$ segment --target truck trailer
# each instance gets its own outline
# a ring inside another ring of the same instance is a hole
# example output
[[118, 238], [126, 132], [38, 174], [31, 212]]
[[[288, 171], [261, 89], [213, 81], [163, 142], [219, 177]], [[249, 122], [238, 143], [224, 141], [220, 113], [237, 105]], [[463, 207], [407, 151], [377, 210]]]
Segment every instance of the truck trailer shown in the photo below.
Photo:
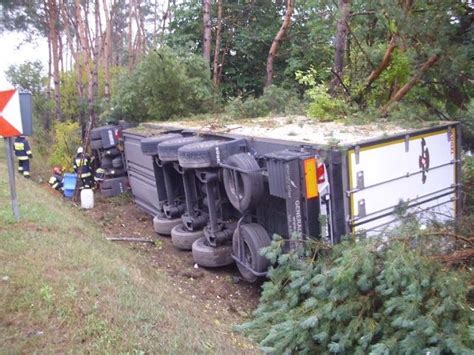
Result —
[[338, 243], [344, 235], [356, 234], [368, 237], [384, 234], [400, 224], [400, 212], [405, 216], [415, 216], [421, 224], [443, 223], [455, 220], [459, 215], [462, 200], [460, 180], [461, 158], [461, 135], [459, 122], [443, 122], [415, 129], [384, 125], [347, 126], [335, 123], [315, 123], [305, 119], [274, 118], [242, 123], [211, 125], [193, 121], [181, 121], [162, 123], [149, 123], [124, 131], [124, 146], [130, 184], [137, 205], [154, 217], [155, 230], [160, 234], [171, 234], [173, 242], [180, 249], [191, 249], [196, 263], [208, 267], [216, 267], [235, 262], [244, 279], [251, 282], [265, 275], [269, 263], [259, 252], [261, 248], [270, 245], [272, 235], [277, 234], [288, 240], [286, 247], [291, 248], [298, 244], [298, 239], [314, 238], [329, 243]]

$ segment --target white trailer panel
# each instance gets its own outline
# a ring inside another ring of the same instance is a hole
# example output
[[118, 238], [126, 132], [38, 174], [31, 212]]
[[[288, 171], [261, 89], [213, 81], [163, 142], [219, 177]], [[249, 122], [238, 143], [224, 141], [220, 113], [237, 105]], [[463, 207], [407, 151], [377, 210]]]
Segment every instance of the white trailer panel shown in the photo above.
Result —
[[416, 213], [419, 219], [426, 223], [434, 219], [438, 221], [445, 221], [454, 219], [456, 214], [457, 163], [456, 158], [456, 128], [448, 127], [440, 130], [376, 144], [352, 148], [347, 152], [349, 183], [349, 200], [350, 216], [349, 223], [353, 232], [379, 232], [397, 225], [398, 218], [396, 213], [397, 207], [404, 205], [408, 214]]

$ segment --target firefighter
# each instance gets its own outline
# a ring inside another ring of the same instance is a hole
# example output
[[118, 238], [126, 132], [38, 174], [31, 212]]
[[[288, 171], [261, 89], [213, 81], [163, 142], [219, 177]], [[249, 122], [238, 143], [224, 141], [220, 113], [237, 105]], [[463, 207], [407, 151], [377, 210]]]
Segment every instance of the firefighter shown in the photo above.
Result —
[[16, 137], [14, 143], [14, 147], [15, 155], [17, 156], [19, 165], [18, 168], [19, 173], [23, 175], [26, 178], [30, 178], [30, 164], [29, 159], [32, 159], [32, 152], [28, 141], [25, 136], [21, 136]]
[[82, 189], [86, 188], [87, 189], [94, 187], [94, 181], [92, 173], [92, 167], [91, 167], [93, 160], [87, 153], [84, 153], [83, 147], [77, 147], [77, 153], [75, 157], [73, 166], [75, 171], [80, 179], [81, 179], [82, 185], [80, 188]]
[[63, 189], [63, 178], [61, 169], [58, 167], [54, 167], [53, 170], [53, 174], [49, 180], [48, 182], [50, 186], [54, 189], [58, 191], [62, 191]]
[[96, 170], [94, 176], [95, 186], [98, 190], [102, 181], [103, 182], [105, 180], [106, 174], [106, 170], [100, 167], [97, 169]]

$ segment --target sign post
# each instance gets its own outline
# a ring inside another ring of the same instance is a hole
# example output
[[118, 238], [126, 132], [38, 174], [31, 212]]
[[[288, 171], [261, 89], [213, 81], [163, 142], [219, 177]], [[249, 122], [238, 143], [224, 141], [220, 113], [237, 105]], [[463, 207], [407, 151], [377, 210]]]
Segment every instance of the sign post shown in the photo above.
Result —
[[18, 223], [20, 217], [17, 196], [16, 192], [15, 175], [14, 163], [13, 152], [12, 145], [13, 147], [13, 140], [10, 136], [4, 139], [5, 147], [9, 181], [12, 208], [15, 219]]
[[20, 216], [16, 191], [13, 146], [13, 137], [32, 134], [31, 93], [19, 93], [15, 88], [10, 90], [0, 91], [0, 136], [4, 137], [7, 164], [12, 208], [15, 219], [18, 223]]

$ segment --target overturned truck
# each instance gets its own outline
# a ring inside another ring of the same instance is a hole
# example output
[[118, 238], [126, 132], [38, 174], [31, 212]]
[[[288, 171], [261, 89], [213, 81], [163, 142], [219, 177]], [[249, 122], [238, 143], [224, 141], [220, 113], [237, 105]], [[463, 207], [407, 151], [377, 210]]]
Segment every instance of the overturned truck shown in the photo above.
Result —
[[244, 127], [237, 125], [222, 125], [218, 128], [202, 126], [192, 122], [170, 122], [165, 125], [147, 124], [124, 131], [124, 145], [130, 185], [137, 205], [153, 217], [154, 230], [161, 235], [171, 235], [173, 244], [178, 248], [192, 251], [195, 263], [207, 267], [219, 267], [235, 262], [243, 278], [251, 282], [264, 275], [269, 265], [267, 259], [260, 254], [260, 249], [269, 245], [273, 234], [279, 234], [288, 240], [286, 249], [298, 244], [298, 239], [313, 238], [336, 244], [344, 235], [356, 233], [368, 236], [381, 234], [399, 224], [401, 209], [404, 215], [416, 215], [420, 223], [445, 222], [455, 219], [460, 208], [460, 128], [458, 122], [448, 122], [414, 130], [397, 127], [356, 126], [348, 127], [333, 123], [316, 124], [303, 120], [295, 123], [274, 119], [249, 123]]

